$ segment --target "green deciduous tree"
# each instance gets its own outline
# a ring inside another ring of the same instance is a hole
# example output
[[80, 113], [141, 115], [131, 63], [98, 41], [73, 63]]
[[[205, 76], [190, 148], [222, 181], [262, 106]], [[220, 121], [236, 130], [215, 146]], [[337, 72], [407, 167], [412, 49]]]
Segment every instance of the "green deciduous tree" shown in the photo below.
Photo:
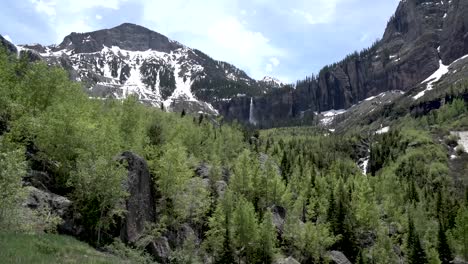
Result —
[[19, 222], [17, 217], [15, 217], [19, 212], [24, 194], [22, 186], [22, 178], [26, 173], [26, 163], [24, 157], [24, 148], [18, 148], [13, 145], [4, 138], [0, 136], [0, 230], [2, 229], [11, 230], [14, 226], [18, 227]]
[[82, 215], [86, 226], [95, 232], [95, 236], [97, 239], [97, 245], [100, 245], [103, 231], [105, 231], [114, 224], [115, 217], [123, 215], [125, 208], [121, 208], [121, 201], [128, 195], [122, 185], [127, 176], [125, 168], [112, 159], [106, 159], [103, 157], [96, 157], [89, 156], [81, 158], [78, 162], [76, 171], [70, 180], [69, 185], [74, 187], [73, 197], [75, 201], [75, 205]]

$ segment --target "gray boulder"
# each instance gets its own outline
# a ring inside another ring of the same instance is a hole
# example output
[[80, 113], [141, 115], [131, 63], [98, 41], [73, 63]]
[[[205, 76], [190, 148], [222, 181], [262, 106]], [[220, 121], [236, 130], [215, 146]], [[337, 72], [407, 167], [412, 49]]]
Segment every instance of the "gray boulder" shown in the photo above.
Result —
[[130, 195], [125, 202], [126, 213], [120, 230], [120, 237], [124, 242], [133, 243], [137, 241], [143, 232], [146, 222], [155, 222], [155, 206], [153, 190], [154, 183], [150, 174], [147, 163], [144, 159], [133, 153], [129, 152], [124, 152], [119, 159], [122, 161], [126, 161], [128, 165], [128, 179], [124, 186]]
[[196, 175], [200, 177], [206, 179], [204, 178], [209, 178], [211, 167], [211, 166], [205, 163], [201, 163], [195, 170]]
[[147, 247], [148, 252], [160, 263], [169, 263], [169, 258], [172, 252], [172, 251], [169, 245], [168, 239], [165, 237], [161, 237], [151, 242]]
[[297, 260], [290, 256], [291, 257], [279, 259], [274, 262], [276, 264], [299, 264], [301, 263], [297, 261]]
[[65, 197], [61, 196], [48, 192], [44, 191], [32, 186], [28, 186], [26, 189], [28, 193], [28, 197], [23, 205], [33, 210], [44, 208], [49, 209], [51, 213], [58, 216], [62, 218], [68, 213], [71, 208], [72, 202]]
[[181, 248], [184, 244], [185, 241], [192, 238], [195, 238], [195, 242], [198, 244], [200, 242], [196, 233], [192, 227], [187, 223], [183, 223], [185, 224], [182, 224], [174, 230], [171, 231], [165, 234], [169, 242], [171, 247], [176, 248]]
[[463, 260], [463, 259], [457, 257], [457, 259], [456, 257], [453, 261], [454, 264], [468, 264], [468, 262]]
[[221, 180], [222, 181], [217, 181], [215, 184], [215, 188], [217, 196], [219, 197], [223, 197], [225, 192], [227, 188], [227, 184], [226, 182]]
[[330, 251], [329, 254], [333, 262], [333, 263], [338, 264], [351, 264], [351, 263], [343, 253], [339, 251]]
[[39, 171], [31, 170], [31, 172], [30, 170], [24, 178], [23, 176], [23, 186], [32, 186], [36, 188], [47, 192], [49, 191], [49, 187], [53, 185], [52, 180], [48, 173]]
[[286, 209], [282, 207], [278, 206], [273, 206], [271, 209], [271, 210], [273, 217], [273, 223], [275, 226], [279, 235], [282, 235], [284, 230], [284, 226], [286, 214]]
[[36, 219], [37, 215], [31, 214], [34, 219], [30, 219], [38, 229], [43, 229], [40, 231], [49, 231], [49, 228], [57, 229], [60, 233], [80, 237], [85, 233], [85, 229], [81, 226], [77, 224], [72, 208], [72, 203], [68, 198], [54, 194], [48, 191], [39, 189], [33, 186], [26, 186], [25, 188], [28, 194], [27, 198], [23, 204], [24, 207], [28, 208], [30, 213], [39, 212], [40, 215], [44, 215], [55, 217], [59, 217], [62, 222], [55, 222], [58, 226], [54, 227], [52, 222], [48, 223], [40, 223], [41, 220]]

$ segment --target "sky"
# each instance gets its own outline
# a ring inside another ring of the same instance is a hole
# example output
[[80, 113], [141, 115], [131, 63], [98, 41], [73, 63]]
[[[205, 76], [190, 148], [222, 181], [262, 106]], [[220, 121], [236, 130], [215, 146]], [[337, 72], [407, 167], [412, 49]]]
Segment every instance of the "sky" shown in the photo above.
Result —
[[273, 76], [286, 83], [291, 83], [317, 72], [324, 66], [342, 60], [347, 54], [367, 48], [377, 39], [382, 37], [388, 20], [394, 12], [400, 0], [264, 0], [3, 0], [0, 15], [4, 22], [0, 24], [0, 34], [11, 40], [15, 44], [26, 44], [39, 43], [44, 45], [59, 44], [65, 36], [73, 32], [85, 32], [114, 27], [126, 22], [138, 24], [160, 33], [189, 47], [198, 49], [215, 59], [228, 62], [247, 72], [253, 78], [260, 79], [266, 76]]

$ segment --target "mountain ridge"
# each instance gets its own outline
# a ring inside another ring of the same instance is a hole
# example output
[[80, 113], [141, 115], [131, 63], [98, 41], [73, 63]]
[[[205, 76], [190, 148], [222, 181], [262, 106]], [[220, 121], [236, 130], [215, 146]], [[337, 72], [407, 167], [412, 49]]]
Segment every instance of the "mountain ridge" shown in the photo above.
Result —
[[[135, 24], [125, 23], [113, 28], [84, 33], [71, 33], [57, 46], [24, 45], [18, 49], [36, 52], [50, 63], [62, 66], [69, 71], [72, 78], [83, 82], [93, 97], [123, 98], [130, 93], [136, 93], [140, 100], [155, 106], [161, 105], [173, 111], [201, 112], [221, 115], [226, 119], [248, 123], [251, 111], [256, 117], [258, 126], [263, 127], [297, 124], [310, 124], [315, 112], [322, 112], [335, 109], [347, 109], [370, 97], [396, 90], [410, 93], [421, 88], [421, 83], [438, 70], [443, 65], [448, 65], [468, 53], [468, 19], [463, 15], [468, 9], [468, 2], [459, 0], [406, 0], [400, 2], [394, 14], [389, 20], [381, 39], [369, 48], [351, 54], [342, 60], [322, 68], [319, 73], [298, 81], [294, 87], [283, 84], [273, 78], [254, 80], [243, 71], [228, 63], [214, 60], [199, 50], [192, 49], [149, 29]], [[144, 58], [146, 51], [154, 52]]]
[[135, 94], [144, 103], [174, 111], [200, 112], [217, 115], [218, 111], [212, 106], [212, 102], [229, 100], [234, 97], [260, 95], [271, 89], [279, 87], [283, 84], [255, 80], [250, 77], [242, 70], [229, 63], [215, 60], [199, 50], [190, 48], [161, 34], [139, 25], [128, 23], [124, 23], [116, 27], [85, 33], [72, 33], [65, 37], [60, 44], [47, 46], [37, 45], [26, 45], [18, 46], [20, 50], [31, 52], [44, 59], [50, 64], [62, 66], [69, 71], [71, 79], [83, 82], [89, 94], [93, 97], [122, 99], [131, 94]]
[[[284, 89], [273, 98], [260, 97], [253, 100], [261, 105], [268, 101], [275, 105], [276, 111], [270, 111], [270, 107], [256, 108], [255, 114], [260, 124], [266, 127], [275, 126], [288, 120], [299, 119], [301, 124], [312, 124], [311, 119], [303, 120], [304, 113], [313, 112], [321, 112], [336, 109], [347, 109], [370, 97], [385, 92], [399, 90], [410, 93], [414, 90], [420, 89], [420, 84], [440, 68], [440, 60], [447, 65], [468, 53], [468, 20], [465, 15], [468, 10], [468, 2], [457, 0], [450, 1], [420, 0], [406, 0], [400, 2], [398, 7], [388, 23], [382, 38], [369, 48], [349, 55], [341, 61], [328, 65], [321, 69], [319, 73], [298, 81], [294, 90]], [[233, 100], [228, 106], [224, 106], [220, 113], [230, 120], [245, 120], [246, 102], [239, 100]]]

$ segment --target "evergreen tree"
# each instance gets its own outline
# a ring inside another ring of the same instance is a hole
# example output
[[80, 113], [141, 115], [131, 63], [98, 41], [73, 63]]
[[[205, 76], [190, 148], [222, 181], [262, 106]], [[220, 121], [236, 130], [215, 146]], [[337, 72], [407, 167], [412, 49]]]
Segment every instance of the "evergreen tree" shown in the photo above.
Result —
[[444, 264], [450, 264], [453, 259], [453, 255], [451, 250], [449, 246], [447, 238], [442, 224], [439, 221], [438, 240], [437, 249], [439, 256], [440, 261]]
[[259, 228], [255, 211], [253, 205], [248, 201], [242, 197], [236, 202], [236, 207], [233, 213], [234, 241], [233, 241], [236, 249], [240, 257], [244, 257], [244, 260], [248, 263], [255, 257], [255, 253], [258, 246], [258, 234]]
[[408, 223], [407, 246], [407, 259], [409, 264], [423, 264], [428, 263], [427, 257], [425, 252], [421, 244], [420, 238], [415, 229], [413, 220], [409, 214], [408, 215]]
[[263, 215], [263, 220], [260, 226], [260, 239], [259, 243], [261, 252], [259, 257], [262, 263], [272, 263], [273, 256], [276, 250], [277, 242], [277, 238], [276, 229], [273, 223], [273, 218], [272, 214], [269, 210]]
[[284, 180], [287, 182], [289, 179], [290, 172], [291, 166], [290, 160], [288, 158], [286, 151], [283, 151], [283, 156], [282, 156], [280, 168], [283, 179]]
[[[215, 263], [223, 264], [230, 263], [235, 263], [233, 250], [231, 240], [230, 228], [226, 228], [225, 231], [223, 243], [223, 247], [221, 255], [219, 259]], [[230, 227], [230, 217], [227, 216], [225, 219], [226, 223], [225, 221], [226, 226]]]

